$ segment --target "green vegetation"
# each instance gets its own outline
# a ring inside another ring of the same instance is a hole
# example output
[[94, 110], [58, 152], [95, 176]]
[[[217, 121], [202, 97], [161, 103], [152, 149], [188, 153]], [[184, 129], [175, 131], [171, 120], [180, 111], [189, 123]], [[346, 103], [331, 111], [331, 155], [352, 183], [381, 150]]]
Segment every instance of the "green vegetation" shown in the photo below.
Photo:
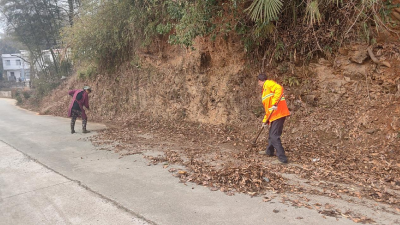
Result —
[[26, 91], [21, 93], [23, 94], [23, 95], [25, 99], [29, 99], [30, 97], [30, 93]]
[[[73, 24], [70, 19], [73, 14], [75, 7], [80, 6], [80, 1], [76, 0], [68, 0], [68, 4], [63, 0], [38, 0], [34, 1], [18, 0], [0, 0], [0, 11], [3, 18], [6, 23], [6, 35], [16, 41], [23, 44], [19, 49], [28, 50], [30, 54], [31, 74], [32, 87], [36, 88], [36, 97], [46, 96], [52, 89], [60, 84], [62, 76], [69, 76], [72, 72], [72, 64], [66, 56], [66, 51], [57, 51], [67, 46], [63, 46], [60, 34], [61, 30], [65, 27]], [[16, 53], [19, 51], [15, 51], [11, 53]]]
[[[89, 72], [82, 73], [84, 78], [105, 70], [115, 70], [121, 63], [135, 61], [135, 51], [140, 48], [152, 51], [162, 50], [166, 44], [179, 45], [187, 48], [192, 46], [196, 37], [208, 38], [212, 41], [221, 38], [225, 40], [241, 40], [241, 44], [248, 55], [258, 61], [262, 58], [274, 59], [274, 62], [289, 61], [301, 58], [306, 62], [317, 55], [332, 56], [340, 46], [349, 41], [363, 41], [373, 45], [377, 33], [383, 29], [389, 29], [393, 24], [389, 18], [392, 9], [398, 6], [389, 1], [377, 0], [350, 1], [336, 0], [225, 0], [124, 0], [115, 1], [111, 0], [97, 1], [92, 0], [68, 1], [69, 8], [57, 11], [57, 0], [46, 1], [41, 0], [22, 8], [26, 11], [27, 15], [17, 10], [17, 5], [23, 1], [0, 0], [3, 14], [7, 19], [11, 32], [33, 52], [41, 46], [60, 47], [58, 43], [63, 43], [63, 47], [71, 48], [75, 62], [92, 65]], [[54, 68], [58, 73], [60, 64], [54, 63]], [[27, 32], [32, 28], [42, 32]], [[41, 21], [41, 23], [27, 22], [25, 21]], [[37, 13], [44, 11], [44, 15]]]
[[250, 11], [251, 13], [251, 19], [254, 21], [260, 21], [264, 23], [276, 20], [278, 19], [278, 16], [281, 10], [283, 5], [283, 1], [281, 0], [256, 0], [244, 11]]
[[294, 76], [285, 76], [283, 80], [283, 84], [286, 86], [292, 87], [293, 86], [299, 86], [300, 84], [300, 82], [298, 78]]
[[345, 41], [355, 40], [373, 42], [373, 36], [384, 27], [383, 16], [387, 17], [394, 6], [390, 1], [368, 0], [363, 1], [319, 0], [306, 1], [262, 0], [249, 1], [241, 0], [201, 0], [186, 1], [180, 0], [152, 0], [142, 1], [122, 0], [120, 1], [104, 1], [100, 4], [89, 1], [84, 1], [84, 6], [80, 8], [80, 19], [75, 21], [74, 26], [64, 29], [65, 42], [73, 48], [76, 57], [81, 60], [89, 60], [95, 63], [100, 70], [114, 68], [124, 61], [131, 60], [137, 48], [157, 46], [159, 48], [166, 44], [181, 45], [185, 47], [191, 47], [196, 37], [207, 37], [211, 40], [218, 38], [239, 37], [248, 55], [258, 58], [266, 54], [276, 61], [291, 60], [295, 57], [311, 60], [316, 54], [331, 56]]
[[133, 18], [131, 15], [141, 15], [133, 6], [132, 1], [123, 0], [121, 1], [107, 1], [100, 5], [96, 2], [86, 1], [80, 9], [81, 15], [75, 22], [73, 26], [64, 28], [63, 35], [68, 47], [72, 48], [75, 59], [88, 61], [96, 63], [100, 68], [105, 69], [107, 68], [112, 69], [119, 65], [122, 62], [129, 59], [134, 39], [135, 24], [131, 22]]

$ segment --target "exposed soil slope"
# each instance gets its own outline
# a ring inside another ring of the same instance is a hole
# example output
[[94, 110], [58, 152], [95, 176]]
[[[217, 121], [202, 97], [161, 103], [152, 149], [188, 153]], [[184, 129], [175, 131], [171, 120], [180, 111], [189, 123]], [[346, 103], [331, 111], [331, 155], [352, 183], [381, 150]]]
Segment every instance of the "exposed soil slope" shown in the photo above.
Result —
[[[373, 53], [380, 60], [389, 63], [390, 67], [373, 63], [367, 53], [367, 46], [360, 45], [341, 49], [342, 54], [334, 59], [327, 60], [321, 59], [307, 67], [297, 67], [282, 63], [280, 67], [273, 71], [274, 79], [285, 85], [285, 92], [292, 116], [287, 120], [282, 138], [291, 164], [282, 165], [269, 158], [257, 154], [266, 146], [267, 138], [265, 134], [259, 141], [258, 148], [250, 149], [248, 145], [260, 127], [263, 114], [255, 78], [257, 68], [253, 68], [246, 63], [239, 47], [233, 44], [219, 43], [207, 43], [199, 39], [195, 50], [191, 51], [178, 48], [165, 49], [159, 57], [150, 52], [140, 53], [140, 60], [133, 61], [114, 74], [99, 74], [92, 80], [83, 81], [76, 78], [71, 78], [54, 91], [39, 107], [41, 113], [65, 116], [70, 99], [66, 90], [81, 88], [85, 83], [93, 86], [93, 93], [90, 99], [89, 121], [99, 121], [108, 123], [110, 129], [102, 132], [92, 141], [105, 149], [110, 143], [119, 154], [135, 154], [152, 149], [151, 145], [160, 145], [166, 150], [160, 157], [148, 156], [153, 163], [164, 162], [183, 165], [188, 169], [181, 171], [172, 170], [183, 182], [190, 181], [232, 194], [240, 192], [256, 195], [270, 191], [301, 194], [306, 193], [353, 201], [365, 199], [381, 203], [389, 213], [400, 214], [400, 84], [399, 69], [400, 53], [398, 44], [388, 43], [374, 48]], [[325, 212], [337, 215], [346, 215], [360, 222], [373, 222], [367, 217], [358, 217], [336, 210]], [[309, 206], [303, 200], [294, 205]]]

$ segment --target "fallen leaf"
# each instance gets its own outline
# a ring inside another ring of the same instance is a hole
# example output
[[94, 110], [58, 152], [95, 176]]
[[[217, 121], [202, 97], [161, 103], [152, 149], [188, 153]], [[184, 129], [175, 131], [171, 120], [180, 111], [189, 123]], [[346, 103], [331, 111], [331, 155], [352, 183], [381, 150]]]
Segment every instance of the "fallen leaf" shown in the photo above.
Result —
[[263, 200], [263, 202], [268, 202], [272, 200], [272, 199], [268, 197], [264, 197]]

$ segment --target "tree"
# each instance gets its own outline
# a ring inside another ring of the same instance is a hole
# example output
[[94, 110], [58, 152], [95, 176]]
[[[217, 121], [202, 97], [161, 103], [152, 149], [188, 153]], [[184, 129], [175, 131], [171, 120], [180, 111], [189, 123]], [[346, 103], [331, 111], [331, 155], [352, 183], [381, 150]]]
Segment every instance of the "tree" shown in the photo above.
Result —
[[[13, 37], [18, 41], [24, 44], [30, 53], [30, 59], [32, 79], [32, 84], [36, 89], [36, 97], [39, 98], [43, 97], [53, 89], [59, 85], [61, 76], [70, 74], [71, 63], [66, 60], [60, 59], [58, 49], [62, 48], [62, 42], [60, 36], [60, 32], [63, 27], [67, 26], [73, 21], [75, 6], [79, 5], [81, 1], [55, 0], [0, 0], [0, 12], [6, 22], [7, 28], [6, 30], [7, 34]], [[48, 50], [50, 53], [50, 59], [47, 58], [48, 52], [43, 50]]]
[[69, 8], [68, 14], [70, 26], [73, 26], [74, 9], [74, 1], [72, 0], [68, 0], [68, 4]]
[[13, 36], [27, 47], [31, 54], [34, 61], [38, 62], [45, 69], [44, 61], [43, 57], [42, 50], [49, 49], [53, 59], [53, 67], [57, 73], [59, 68], [57, 56], [54, 52], [54, 48], [59, 48], [60, 40], [60, 30], [66, 23], [68, 17], [65, 9], [67, 5], [65, 1], [57, 0], [0, 0], [0, 9], [3, 16], [5, 17], [7, 25], [7, 33]]
[[18, 53], [18, 50], [22, 47], [21, 44], [17, 43], [10, 38], [11, 37], [6, 36], [2, 36], [0, 39], [0, 54], [7, 54]]
[[74, 26], [73, 25], [74, 22], [73, 22], [75, 15], [76, 8], [81, 6], [81, 0], [68, 0], [68, 18], [70, 26]]

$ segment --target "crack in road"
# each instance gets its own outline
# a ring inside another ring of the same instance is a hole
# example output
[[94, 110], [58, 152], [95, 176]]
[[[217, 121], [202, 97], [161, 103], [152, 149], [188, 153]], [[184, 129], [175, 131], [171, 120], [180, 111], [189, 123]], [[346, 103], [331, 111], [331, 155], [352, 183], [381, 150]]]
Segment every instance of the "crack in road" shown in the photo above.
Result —
[[70, 183], [73, 181], [65, 181], [67, 182], [63, 182], [48, 186], [32, 190], [21, 193], [16, 194], [14, 195], [8, 196], [1, 198], [0, 199], [0, 200], [4, 200], [10, 198], [23, 195], [29, 193], [35, 192], [36, 191], [43, 190], [54, 187], [60, 185], [68, 183]]

